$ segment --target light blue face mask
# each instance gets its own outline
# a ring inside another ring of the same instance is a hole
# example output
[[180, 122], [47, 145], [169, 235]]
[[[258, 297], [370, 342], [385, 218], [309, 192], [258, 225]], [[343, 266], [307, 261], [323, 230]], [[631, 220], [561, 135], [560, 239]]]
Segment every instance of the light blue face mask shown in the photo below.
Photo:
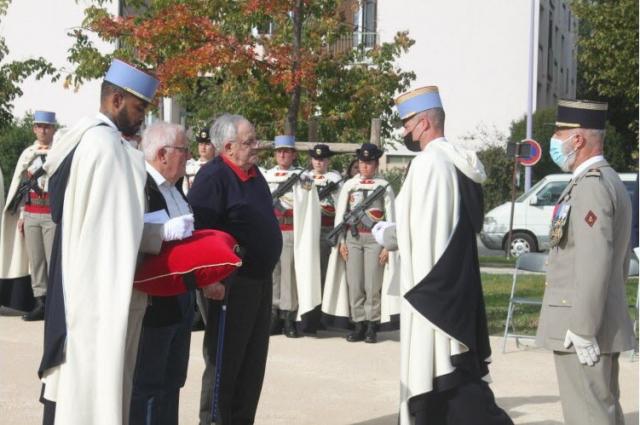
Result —
[[550, 142], [550, 148], [549, 152], [551, 158], [556, 165], [565, 171], [569, 171], [568, 170], [567, 164], [569, 160], [575, 153], [575, 151], [571, 151], [569, 154], [565, 154], [563, 148], [564, 144], [571, 140], [575, 135], [570, 135], [567, 139], [563, 140], [553, 137], [551, 137]]

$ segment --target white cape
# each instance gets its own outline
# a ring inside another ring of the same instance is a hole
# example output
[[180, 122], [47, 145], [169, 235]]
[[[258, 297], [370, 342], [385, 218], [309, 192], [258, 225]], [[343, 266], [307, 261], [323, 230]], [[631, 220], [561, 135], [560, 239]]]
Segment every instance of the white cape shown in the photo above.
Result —
[[312, 311], [321, 304], [320, 257], [319, 243], [320, 235], [320, 205], [317, 190], [313, 186], [309, 191], [303, 188], [297, 183], [293, 188], [294, 204], [294, 260], [298, 299], [298, 309], [296, 321], [301, 321], [303, 315]]
[[467, 347], [438, 328], [413, 308], [404, 295], [427, 276], [447, 247], [458, 222], [460, 203], [456, 167], [475, 182], [480, 183], [486, 179], [484, 169], [474, 153], [459, 149], [442, 139], [436, 139], [414, 158], [397, 200], [397, 236], [401, 262], [401, 291], [402, 295], [400, 324], [401, 332], [401, 392], [400, 425], [408, 425], [412, 423], [408, 402], [410, 398], [433, 390], [433, 379], [451, 373], [455, 370], [451, 363], [451, 356], [468, 351]]
[[0, 226], [0, 279], [10, 279], [28, 276], [30, 272], [25, 240], [24, 236], [20, 234], [17, 228], [17, 223], [20, 217], [19, 209], [14, 215], [7, 210], [8, 205], [16, 193], [21, 180], [22, 173], [25, 171], [36, 154], [35, 148], [37, 141], [24, 150], [19, 157], [6, 198], [7, 202], [3, 205]]
[[116, 425], [128, 422], [128, 408], [123, 408], [123, 384], [125, 345], [134, 271], [143, 228], [145, 170], [143, 154], [122, 141], [118, 131], [108, 126], [95, 126], [101, 121], [93, 119], [84, 119], [63, 136], [50, 152], [45, 168], [51, 176], [69, 152], [77, 145], [70, 172], [65, 194], [62, 221], [62, 275], [67, 331], [64, 363], [46, 371], [43, 378], [46, 399], [57, 402], [55, 424], [60, 425]]
[[[5, 201], [4, 183], [4, 179], [0, 178], [0, 210], [4, 211]], [[2, 171], [0, 168], [0, 176], [3, 176]]]
[[[322, 312], [330, 316], [351, 319], [345, 268], [345, 263], [338, 251], [339, 244], [332, 248], [328, 263], [322, 302]], [[400, 300], [397, 292], [393, 291], [393, 287], [397, 287], [399, 276], [398, 257], [396, 252], [389, 252], [389, 259], [384, 268], [383, 284], [381, 294], [381, 325], [391, 321], [392, 317], [398, 315], [400, 311]], [[347, 209], [349, 193], [354, 186], [360, 181], [360, 175], [356, 176], [344, 183], [338, 197], [336, 208], [335, 225], [338, 226], [342, 221]], [[384, 198], [385, 208], [385, 221], [395, 221], [395, 197], [390, 185], [385, 192]], [[387, 185], [386, 180], [376, 179], [376, 185]]]
[[[321, 304], [320, 257], [320, 248], [318, 242], [320, 238], [320, 205], [317, 190], [312, 186], [308, 189], [302, 188], [300, 181], [292, 187], [292, 198], [285, 201], [287, 205], [291, 202], [293, 207], [293, 221], [294, 245], [293, 249], [295, 273], [298, 301], [298, 306], [296, 322], [302, 321], [302, 316], [312, 311]], [[290, 174], [285, 176], [274, 176], [276, 172], [280, 171], [277, 166], [263, 173], [273, 192], [281, 182], [286, 181]], [[299, 173], [303, 170], [291, 168], [290, 172]]]

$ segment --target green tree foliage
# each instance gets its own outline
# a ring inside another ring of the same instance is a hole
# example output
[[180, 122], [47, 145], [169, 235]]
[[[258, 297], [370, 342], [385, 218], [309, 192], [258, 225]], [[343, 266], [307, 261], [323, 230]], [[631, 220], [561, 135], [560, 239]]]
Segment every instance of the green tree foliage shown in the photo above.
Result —
[[638, 123], [638, 99], [639, 63], [638, 59], [639, 39], [639, 16], [637, 0], [573, 0], [571, 6], [579, 21], [578, 56], [578, 97], [603, 100], [609, 102], [609, 121], [617, 129], [622, 139], [627, 166], [637, 161]]
[[484, 210], [486, 212], [510, 199], [511, 195], [511, 187], [513, 167], [514, 161], [507, 157], [505, 148], [501, 146], [493, 146], [478, 152], [478, 156], [485, 168], [487, 179], [483, 184], [484, 200]]
[[[542, 150], [542, 156], [540, 161], [536, 165], [532, 167], [532, 180], [534, 183], [549, 174], [562, 172], [552, 161], [549, 154], [549, 149], [550, 139], [556, 129], [554, 125], [556, 114], [555, 108], [548, 108], [536, 111], [533, 116], [533, 139], [540, 143]], [[608, 123], [606, 130], [606, 135], [604, 147], [604, 155], [613, 168], [620, 172], [626, 172], [631, 170], [630, 162], [626, 144], [627, 141], [621, 133], [617, 131], [615, 127]], [[519, 141], [525, 138], [526, 132], [526, 116], [511, 123], [509, 141]]]
[[0, 134], [0, 166], [4, 180], [5, 191], [8, 191], [12, 176], [18, 159], [23, 150], [35, 141], [35, 136], [32, 129], [33, 121], [32, 116], [28, 115], [24, 119], [17, 121], [13, 121], [4, 127]]
[[[203, 124], [225, 111], [242, 114], [256, 124], [258, 136], [265, 140], [288, 130], [305, 136], [309, 118], [319, 117], [320, 140], [359, 142], [367, 140], [371, 118], [382, 117], [382, 137], [391, 135], [393, 112], [390, 100], [394, 94], [407, 88], [415, 74], [398, 69], [393, 63], [414, 43], [406, 33], [398, 33], [393, 41], [368, 48], [354, 41], [353, 26], [344, 20], [354, 12], [341, 10], [344, 2], [335, 0], [302, 1], [298, 0], [184, 0], [128, 1], [125, 9], [132, 14], [124, 18], [111, 17], [103, 6], [106, 0], [96, 0], [93, 6], [86, 9], [83, 27], [69, 34], [76, 40], [68, 58], [77, 67], [67, 78], [68, 84], [79, 85], [85, 80], [100, 77], [108, 65], [112, 55], [101, 55], [91, 42], [89, 35], [95, 33], [104, 40], [119, 43], [114, 55], [156, 72], [161, 81], [160, 95], [176, 96], [187, 109], [188, 125]], [[301, 22], [301, 32], [295, 24]]]
[[[51, 76], [52, 83], [58, 79], [59, 75], [54, 67], [42, 57], [29, 59], [22, 61], [15, 61], [7, 62], [6, 58], [9, 52], [8, 48], [3, 37], [0, 36], [0, 130], [12, 125], [13, 121], [12, 108], [12, 104], [15, 99], [23, 94], [20, 85], [28, 76], [35, 75], [36, 79], [41, 79], [47, 75]], [[11, 0], [0, 0], [0, 19], [5, 15]]]

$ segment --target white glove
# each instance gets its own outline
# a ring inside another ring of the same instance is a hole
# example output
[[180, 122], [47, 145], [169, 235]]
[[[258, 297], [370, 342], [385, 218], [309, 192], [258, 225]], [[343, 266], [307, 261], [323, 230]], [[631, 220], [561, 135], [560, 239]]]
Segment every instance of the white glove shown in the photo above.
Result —
[[595, 338], [589, 339], [584, 338], [567, 329], [564, 345], [565, 348], [569, 348], [573, 344], [580, 363], [592, 366], [597, 362], [600, 354], [600, 350]]
[[191, 236], [194, 229], [194, 219], [192, 214], [188, 214], [173, 218], [164, 223], [163, 228], [163, 240], [168, 241], [181, 240]]
[[395, 226], [396, 224], [392, 222], [385, 221], [381, 221], [376, 223], [371, 230], [371, 232], [374, 238], [379, 245], [384, 246], [384, 237], [383, 239], [385, 229]]

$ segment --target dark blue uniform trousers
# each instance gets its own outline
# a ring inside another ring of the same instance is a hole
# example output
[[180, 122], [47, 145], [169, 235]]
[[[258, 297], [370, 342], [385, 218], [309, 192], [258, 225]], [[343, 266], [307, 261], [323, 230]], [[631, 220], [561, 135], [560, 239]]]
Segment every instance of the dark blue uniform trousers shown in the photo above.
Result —
[[130, 425], [178, 425], [179, 393], [186, 380], [188, 365], [191, 334], [191, 327], [193, 319], [195, 298], [191, 292], [182, 296], [188, 299], [181, 300], [183, 315], [179, 323], [157, 327], [143, 325], [133, 382], [133, 388], [130, 415]]

